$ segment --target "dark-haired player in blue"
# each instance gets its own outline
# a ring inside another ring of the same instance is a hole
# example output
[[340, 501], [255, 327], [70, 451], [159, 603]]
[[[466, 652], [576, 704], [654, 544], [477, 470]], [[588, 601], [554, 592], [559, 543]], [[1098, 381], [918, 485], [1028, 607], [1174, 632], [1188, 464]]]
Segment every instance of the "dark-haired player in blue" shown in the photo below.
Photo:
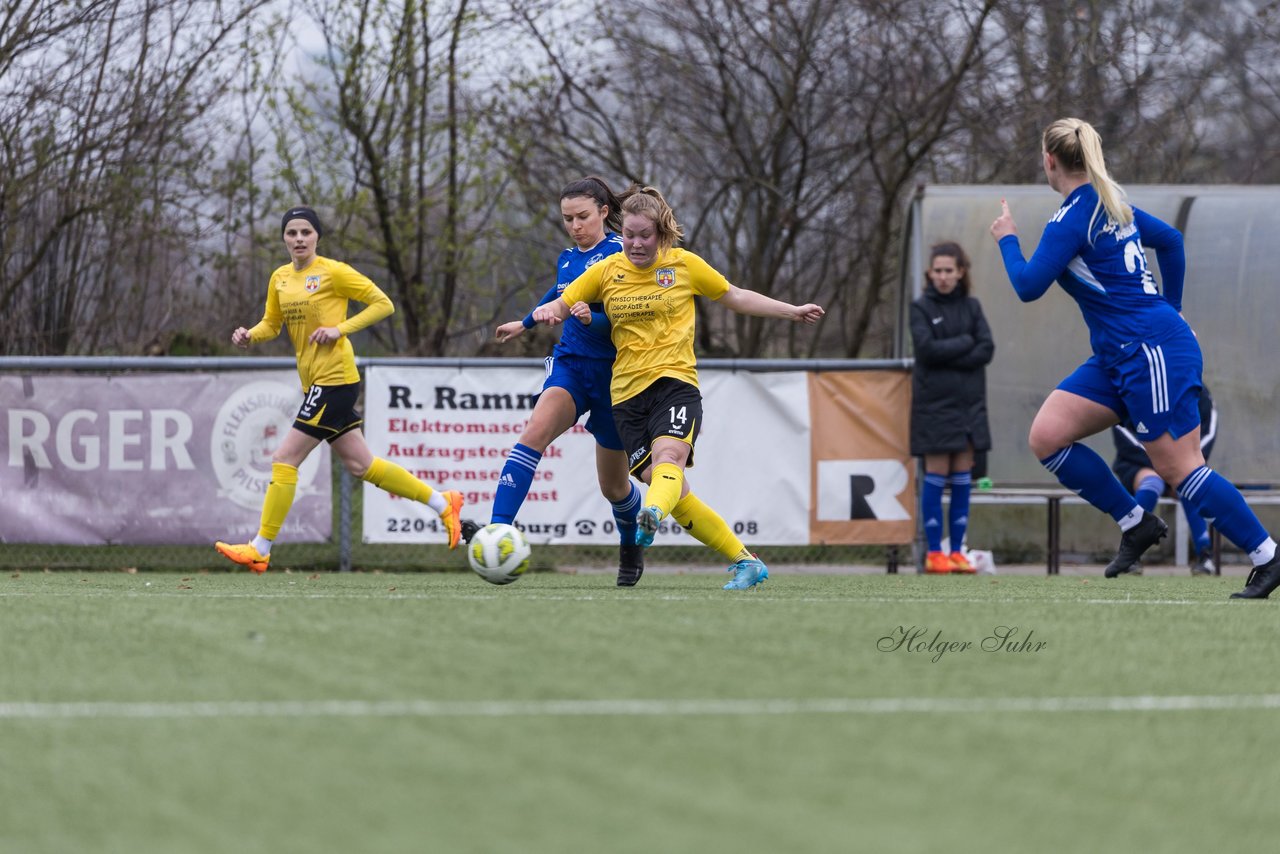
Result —
[[[642, 495], [630, 479], [626, 455], [613, 418], [610, 390], [616, 350], [612, 342], [610, 324], [601, 304], [576, 304], [547, 363], [547, 378], [523, 434], [509, 453], [496, 488], [491, 523], [513, 523], [528, 493], [538, 464], [548, 445], [574, 425], [584, 412], [589, 413], [585, 427], [596, 439], [596, 464], [601, 493], [610, 501], [621, 544], [617, 586], [634, 587], [643, 573], [643, 548], [635, 544], [637, 514]], [[568, 184], [560, 193], [561, 220], [575, 245], [564, 250], [558, 258], [556, 282], [537, 304], [542, 305], [558, 298], [565, 287], [596, 262], [621, 250], [621, 203], [602, 178], [590, 176]], [[531, 314], [520, 320], [504, 323], [496, 329], [497, 341], [510, 341], [535, 325]]]
[[[1091, 125], [1073, 117], [1052, 122], [1043, 133], [1043, 167], [1050, 186], [1065, 200], [1050, 220], [1031, 260], [1024, 260], [1007, 202], [991, 227], [1011, 282], [1021, 301], [1035, 301], [1057, 280], [1079, 306], [1089, 329], [1093, 356], [1059, 384], [1042, 405], [1031, 426], [1028, 444], [1057, 480], [1118, 521], [1122, 531], [1120, 548], [1104, 573], [1110, 579], [1128, 571], [1148, 548], [1165, 536], [1168, 527], [1155, 515], [1144, 512], [1098, 454], [1078, 441], [1129, 418], [1156, 471], [1197, 514], [1212, 519], [1223, 536], [1248, 554], [1254, 567], [1244, 589], [1232, 598], [1263, 599], [1280, 585], [1280, 565], [1275, 544], [1233, 484], [1206, 466], [1200, 447], [1199, 395], [1203, 360], [1194, 334], [1180, 313], [1185, 263], [1180, 232], [1156, 218], [1130, 206], [1107, 172], [1099, 136]], [[1143, 242], [1155, 249], [1165, 285], [1161, 295], [1147, 266]]]

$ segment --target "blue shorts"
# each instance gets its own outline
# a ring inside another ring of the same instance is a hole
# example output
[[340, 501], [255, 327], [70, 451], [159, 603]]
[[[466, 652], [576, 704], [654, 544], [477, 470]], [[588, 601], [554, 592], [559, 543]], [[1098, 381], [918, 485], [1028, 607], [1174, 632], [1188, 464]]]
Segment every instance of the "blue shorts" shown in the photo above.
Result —
[[1200, 425], [1199, 407], [1203, 356], [1189, 326], [1186, 331], [1156, 345], [1138, 341], [1128, 346], [1124, 357], [1108, 367], [1095, 355], [1058, 384], [1058, 388], [1104, 405], [1116, 412], [1122, 422], [1128, 419], [1135, 427], [1135, 434], [1141, 442], [1151, 441], [1166, 433], [1177, 439]]
[[600, 446], [610, 450], [623, 450], [623, 445], [613, 418], [611, 393], [612, 363], [604, 360], [572, 356], [546, 357], [547, 376], [543, 386], [544, 391], [549, 388], [562, 388], [572, 396], [575, 406], [575, 423], [585, 411], [590, 413], [585, 426]]

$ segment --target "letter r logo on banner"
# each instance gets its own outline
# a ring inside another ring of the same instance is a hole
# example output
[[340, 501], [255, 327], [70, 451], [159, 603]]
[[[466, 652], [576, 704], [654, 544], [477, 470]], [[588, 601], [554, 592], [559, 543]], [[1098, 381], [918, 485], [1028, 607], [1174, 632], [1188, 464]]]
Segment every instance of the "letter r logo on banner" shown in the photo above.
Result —
[[897, 496], [908, 486], [909, 478], [907, 470], [901, 461], [893, 459], [871, 460], [819, 460], [817, 467], [817, 519], [821, 521], [869, 520], [876, 521], [905, 521], [911, 518], [910, 513], [898, 500]]

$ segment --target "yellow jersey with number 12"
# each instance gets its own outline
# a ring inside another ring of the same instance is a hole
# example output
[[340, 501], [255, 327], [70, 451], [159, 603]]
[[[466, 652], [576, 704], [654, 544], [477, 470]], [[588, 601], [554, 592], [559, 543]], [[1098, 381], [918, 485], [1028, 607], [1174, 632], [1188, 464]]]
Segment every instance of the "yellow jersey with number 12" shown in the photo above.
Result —
[[700, 295], [719, 300], [731, 287], [726, 278], [694, 253], [674, 247], [661, 255], [651, 267], [641, 270], [620, 253], [601, 259], [566, 287], [560, 297], [569, 307], [579, 301], [601, 302], [612, 326], [611, 338], [617, 350], [610, 387], [614, 406], [634, 396], [662, 377], [671, 377], [697, 386], [696, 359], [694, 353], [695, 311], [693, 297]]
[[[304, 270], [296, 270], [291, 262], [278, 268], [270, 279], [264, 316], [249, 332], [251, 342], [260, 342], [275, 339], [285, 324], [296, 354], [299, 374], [305, 392], [313, 383], [325, 386], [349, 384], [360, 381], [353, 351], [348, 336], [392, 314], [395, 309], [390, 299], [368, 278], [346, 263], [318, 256]], [[337, 327], [343, 336], [331, 344], [315, 344], [308, 339], [319, 327]], [[367, 306], [352, 317], [346, 317], [351, 298]]]

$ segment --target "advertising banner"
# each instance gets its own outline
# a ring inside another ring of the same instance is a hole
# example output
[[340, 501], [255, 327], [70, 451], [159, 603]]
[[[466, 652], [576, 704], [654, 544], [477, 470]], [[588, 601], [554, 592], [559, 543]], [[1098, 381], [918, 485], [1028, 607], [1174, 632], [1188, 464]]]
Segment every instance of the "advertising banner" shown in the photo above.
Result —
[[915, 486], [916, 464], [909, 452], [911, 381], [908, 371], [816, 372], [809, 375], [809, 397], [813, 434], [811, 466], [814, 488], [810, 503], [812, 542], [828, 544], [911, 544], [915, 534]]
[[[546, 374], [535, 368], [457, 369], [453, 368], [370, 367], [366, 377], [366, 429], [372, 451], [406, 467], [435, 487], [462, 490], [466, 501], [462, 517], [487, 522], [505, 458], [525, 427]], [[804, 373], [764, 374], [710, 372], [700, 375], [704, 401], [704, 424], [687, 477], [692, 489], [723, 516], [744, 540], [760, 543], [808, 543], [807, 497], [807, 408]], [[544, 455], [517, 521], [532, 543], [612, 544], [618, 542], [611, 509], [597, 486], [595, 439], [579, 424], [554, 442]], [[444, 533], [430, 509], [364, 485], [364, 541], [369, 542], [444, 542]], [[680, 527], [665, 524], [657, 544], [673, 545], [692, 542]]]
[[[216, 539], [244, 541], [256, 534], [263, 497], [271, 475], [271, 455], [291, 425], [302, 398], [295, 371], [246, 371], [218, 375], [202, 373], [145, 373], [122, 375], [0, 375], [0, 446], [4, 454], [0, 474], [0, 541], [79, 545], [112, 544], [211, 544]], [[328, 541], [332, 528], [329, 448], [322, 444], [300, 468], [296, 499], [280, 536], [291, 541]]]
[[[5, 461], [0, 470], [0, 542], [67, 544], [192, 544], [253, 536], [270, 474], [270, 456], [291, 424], [301, 397], [293, 371], [214, 373], [0, 376], [0, 441]], [[915, 466], [907, 451], [910, 381], [906, 371], [765, 372], [702, 370], [704, 423], [686, 479], [748, 545], [859, 544], [910, 543], [915, 533]], [[372, 366], [366, 371], [365, 429], [374, 453], [400, 464], [436, 487], [461, 490], [465, 497], [464, 518], [487, 522], [505, 458], [528, 422], [545, 374], [538, 368]], [[547, 448], [518, 521], [533, 543], [614, 544], [616, 533], [608, 502], [598, 492], [595, 439], [579, 424]], [[430, 509], [364, 484], [363, 540], [372, 543], [444, 542], [444, 534]], [[322, 444], [302, 466], [297, 496], [281, 536], [295, 542], [327, 541], [331, 534], [329, 448]], [[679, 527], [665, 523], [655, 546], [692, 543]]]

